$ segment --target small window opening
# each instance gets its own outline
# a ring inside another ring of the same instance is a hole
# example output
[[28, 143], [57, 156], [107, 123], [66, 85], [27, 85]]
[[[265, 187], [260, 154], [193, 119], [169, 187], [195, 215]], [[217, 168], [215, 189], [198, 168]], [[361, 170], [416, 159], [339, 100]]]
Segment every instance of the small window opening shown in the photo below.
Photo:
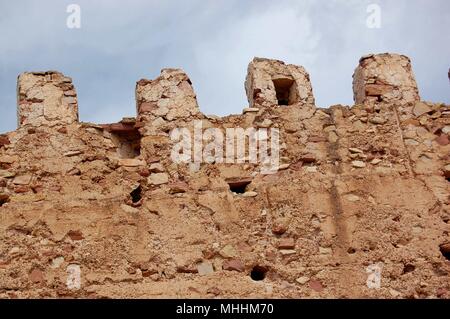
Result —
[[238, 194], [242, 194], [246, 192], [247, 188], [247, 186], [251, 183], [251, 179], [241, 179], [239, 180], [228, 180], [227, 182], [229, 186], [231, 192], [237, 193]]
[[140, 185], [130, 193], [131, 198], [133, 203], [138, 203], [142, 198], [142, 188]]
[[258, 266], [254, 266], [250, 274], [251, 279], [255, 281], [261, 281], [265, 279], [268, 270], [266, 267]]
[[297, 102], [294, 92], [293, 88], [294, 80], [286, 78], [282, 78], [280, 79], [274, 79], [273, 81], [276, 93], [276, 97], [278, 102], [278, 105], [282, 106], [289, 105], [293, 104]]
[[441, 245], [440, 246], [440, 251], [444, 257], [448, 260], [450, 260], [450, 243], [446, 243]]
[[120, 158], [126, 159], [137, 158], [140, 154], [140, 146], [141, 136], [139, 132], [138, 128], [135, 127], [135, 119], [134, 122], [130, 119], [124, 119], [121, 123], [111, 124], [108, 128], [112, 135], [113, 141], [117, 147], [117, 152]]

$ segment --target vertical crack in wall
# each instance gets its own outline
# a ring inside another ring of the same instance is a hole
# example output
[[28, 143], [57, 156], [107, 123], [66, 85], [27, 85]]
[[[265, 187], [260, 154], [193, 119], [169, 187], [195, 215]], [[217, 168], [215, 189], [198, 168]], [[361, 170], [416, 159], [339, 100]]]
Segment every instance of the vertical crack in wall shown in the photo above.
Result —
[[[334, 165], [332, 167], [332, 173], [334, 176], [331, 181], [330, 200], [333, 211], [333, 216], [336, 223], [336, 228], [338, 239], [339, 248], [343, 249], [343, 251], [346, 251], [346, 246], [348, 242], [346, 227], [343, 217], [344, 213], [342, 207], [340, 195], [336, 185], [336, 180], [342, 173], [342, 160], [338, 153], [339, 145], [339, 136], [336, 142], [329, 142], [327, 148], [327, 152], [330, 159]], [[331, 118], [333, 125], [338, 126], [333, 109], [331, 113]]]
[[394, 105], [393, 109], [395, 116], [398, 131], [400, 136], [402, 146], [404, 151], [407, 156], [407, 163], [409, 175], [411, 177], [415, 177], [415, 174], [412, 168], [412, 161], [410, 153], [405, 143], [403, 132], [401, 125], [400, 117], [398, 113], [397, 107]]
[[[399, 113], [398, 112], [398, 106], [394, 104], [393, 109], [395, 115], [398, 133], [401, 140], [401, 144], [405, 153], [407, 157], [407, 162], [409, 177], [414, 178], [422, 182], [425, 188], [432, 194], [436, 201], [436, 204], [440, 207], [438, 210], [442, 209], [443, 205], [439, 198], [431, 188], [427, 184], [425, 180], [422, 175], [416, 173], [413, 168], [414, 162], [412, 159], [411, 154], [405, 142], [405, 138], [404, 136]], [[433, 207], [429, 209], [434, 209]]]
[[[350, 242], [349, 237], [344, 210], [343, 210], [341, 198], [336, 182], [343, 172], [342, 163], [342, 159], [340, 156], [338, 151], [340, 146], [339, 141], [339, 135], [335, 142], [328, 142], [327, 149], [328, 157], [333, 164], [331, 172], [332, 173], [331, 186], [329, 196], [332, 211], [336, 234], [336, 251], [333, 257], [336, 261], [335, 264], [339, 264], [341, 272], [339, 279], [342, 283], [341, 286], [347, 287], [352, 286], [357, 287], [357, 285], [351, 285], [355, 277], [348, 269], [347, 266], [350, 262], [349, 257], [347, 253]], [[331, 117], [331, 121], [333, 125], [338, 126], [338, 123], [336, 119], [334, 109], [332, 108], [330, 113]]]

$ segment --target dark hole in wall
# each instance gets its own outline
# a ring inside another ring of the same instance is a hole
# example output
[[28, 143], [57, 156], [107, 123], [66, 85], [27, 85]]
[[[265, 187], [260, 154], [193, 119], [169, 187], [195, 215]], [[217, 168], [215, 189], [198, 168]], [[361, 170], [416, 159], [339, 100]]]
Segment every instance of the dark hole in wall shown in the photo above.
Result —
[[444, 257], [448, 260], [450, 260], [450, 242], [448, 243], [447, 243], [440, 245], [440, 251]]
[[9, 197], [8, 195], [0, 194], [0, 207], [4, 205], [3, 204], [7, 203], [9, 201]]
[[116, 145], [118, 154], [120, 158], [135, 158], [140, 155], [140, 148], [141, 136], [139, 130], [135, 127], [135, 123], [126, 124], [120, 123], [115, 124], [111, 124], [108, 128], [112, 135], [113, 141]]
[[138, 203], [142, 198], [142, 188], [139, 184], [139, 186], [133, 190], [130, 194], [131, 198], [133, 203]]
[[273, 81], [275, 88], [278, 105], [282, 106], [285, 105], [290, 105], [296, 103], [292, 89], [294, 82], [292, 79], [284, 78], [280, 78], [282, 79], [274, 79]]
[[450, 181], [450, 172], [447, 166], [445, 166], [444, 171], [444, 177], [449, 183]]
[[252, 268], [250, 275], [251, 279], [255, 281], [261, 281], [265, 279], [268, 270], [266, 267], [258, 266], [258, 265]]
[[234, 180], [227, 180], [228, 186], [229, 184], [230, 191], [235, 193], [240, 194], [245, 193], [248, 185], [251, 183], [251, 179], [244, 179], [236, 180], [232, 179]]
[[404, 264], [403, 274], [409, 273], [414, 271], [415, 270], [415, 266], [411, 264], [406, 264], [405, 266]]

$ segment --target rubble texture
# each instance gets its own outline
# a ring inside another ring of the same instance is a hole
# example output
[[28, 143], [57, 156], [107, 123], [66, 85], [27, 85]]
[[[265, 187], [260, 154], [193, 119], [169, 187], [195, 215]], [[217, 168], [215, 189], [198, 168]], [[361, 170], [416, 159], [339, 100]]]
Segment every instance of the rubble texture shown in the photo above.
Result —
[[46, 72], [24, 73], [18, 77], [18, 86], [17, 90], [18, 96], [18, 123], [19, 127], [27, 124], [36, 126], [45, 125], [51, 126], [58, 123], [70, 124], [74, 122], [78, 121], [78, 109], [76, 92], [71, 79], [56, 71], [50, 71]]
[[[338, 105], [325, 109], [316, 108], [308, 75], [303, 68], [272, 60], [256, 58], [249, 66], [246, 87], [249, 103], [243, 114], [224, 117], [206, 116], [199, 111], [191, 81], [182, 70], [165, 69], [156, 80], [139, 80], [136, 87], [137, 117], [110, 124], [79, 123], [75, 91], [69, 78], [55, 72], [21, 74], [18, 81], [19, 127], [16, 131], [0, 135], [0, 298], [54, 297], [125, 298], [197, 298], [324, 298], [450, 298], [450, 272], [450, 105], [420, 101], [409, 59], [400, 55], [382, 54], [364, 57], [355, 71], [354, 86], [356, 105], [351, 107]], [[271, 127], [280, 129], [281, 161], [277, 174], [262, 175], [258, 164], [203, 163], [199, 166], [174, 163], [169, 156], [173, 145], [169, 135], [172, 128], [191, 126], [192, 120], [202, 120], [203, 128], [252, 127]], [[367, 267], [382, 265], [380, 289], [369, 289]]]
[[303, 67], [294, 65], [287, 65], [282, 61], [259, 58], [255, 58], [249, 65], [245, 86], [250, 107], [259, 106], [270, 106], [279, 104], [288, 105], [298, 104], [302, 106], [314, 106], [314, 100], [309, 75]]
[[361, 104], [375, 104], [379, 102], [390, 103], [406, 103], [420, 100], [417, 85], [412, 71], [410, 59], [404, 55], [392, 54], [380, 54], [378, 55], [368, 55], [361, 58], [353, 77], [354, 98], [356, 103]]

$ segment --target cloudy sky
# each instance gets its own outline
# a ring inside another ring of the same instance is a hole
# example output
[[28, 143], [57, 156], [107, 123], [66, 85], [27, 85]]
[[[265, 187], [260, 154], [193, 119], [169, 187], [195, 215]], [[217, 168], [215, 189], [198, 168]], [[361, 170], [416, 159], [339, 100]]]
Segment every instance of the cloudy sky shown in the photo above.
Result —
[[[280, 59], [288, 63], [302, 65], [309, 71], [318, 106], [325, 107], [335, 104], [352, 104], [352, 75], [360, 56], [368, 53], [397, 52], [410, 56], [423, 100], [450, 103], [450, 89], [447, 71], [450, 66], [450, 1], [446, 0], [257, 0], [161, 0], [157, 1], [121, 0], [34, 0], [0, 1], [0, 133], [16, 129], [16, 80], [18, 74], [25, 71], [58, 70], [73, 78], [78, 93], [81, 120], [99, 123], [115, 122], [126, 116], [135, 116], [134, 86], [140, 78], [156, 78], [163, 67], [182, 67], [192, 79], [202, 112], [209, 114], [225, 115], [240, 112], [247, 104], [243, 84], [248, 64], [254, 56]], [[69, 29], [66, 24], [68, 5], [74, 3], [81, 6], [81, 29]], [[370, 4], [378, 4], [381, 9], [381, 28], [368, 28], [366, 22], [369, 15], [367, 9]]]

